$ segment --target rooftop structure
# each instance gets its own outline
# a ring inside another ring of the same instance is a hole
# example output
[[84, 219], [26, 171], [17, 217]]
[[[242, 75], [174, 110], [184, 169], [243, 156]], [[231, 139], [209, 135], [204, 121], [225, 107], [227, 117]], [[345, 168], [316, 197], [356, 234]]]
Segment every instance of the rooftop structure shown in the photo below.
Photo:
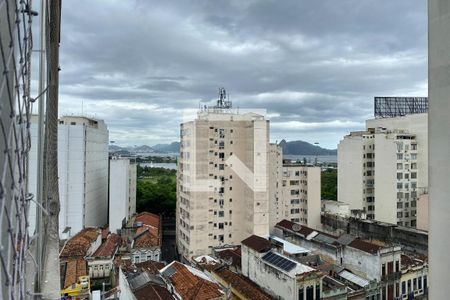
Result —
[[165, 267], [160, 271], [163, 277], [170, 283], [174, 290], [174, 292], [179, 298], [184, 299], [206, 300], [213, 299], [225, 299], [225, 294], [220, 285], [209, 278], [206, 274], [199, 270], [176, 261], [175, 261]]
[[97, 250], [101, 243], [101, 230], [92, 227], [88, 227], [83, 229], [67, 241], [64, 246], [60, 254], [60, 259], [71, 258], [84, 258], [85, 256], [93, 254]]
[[403, 116], [411, 114], [425, 113], [428, 112], [428, 97], [374, 97], [374, 118], [385, 118]]

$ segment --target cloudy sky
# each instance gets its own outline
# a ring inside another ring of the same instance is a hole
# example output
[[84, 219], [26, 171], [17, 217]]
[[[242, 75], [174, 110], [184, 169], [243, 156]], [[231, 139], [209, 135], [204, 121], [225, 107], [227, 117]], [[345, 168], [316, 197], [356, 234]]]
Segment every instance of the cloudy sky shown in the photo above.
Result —
[[320, 143], [322, 147], [334, 148], [345, 133], [363, 128], [365, 119], [372, 117], [373, 96], [427, 96], [427, 36], [426, 1], [396, 0], [270, 0], [189, 0], [165, 1], [135, 0], [78, 0], [63, 2], [62, 18], [60, 108], [60, 114], [84, 114], [104, 119], [110, 129], [110, 139], [121, 145], [150, 145], [178, 140], [179, 126], [184, 110], [197, 108], [200, 103], [211, 102], [217, 98], [218, 87], [225, 87], [234, 105], [243, 108], [266, 109], [271, 121], [271, 140], [303, 140]]

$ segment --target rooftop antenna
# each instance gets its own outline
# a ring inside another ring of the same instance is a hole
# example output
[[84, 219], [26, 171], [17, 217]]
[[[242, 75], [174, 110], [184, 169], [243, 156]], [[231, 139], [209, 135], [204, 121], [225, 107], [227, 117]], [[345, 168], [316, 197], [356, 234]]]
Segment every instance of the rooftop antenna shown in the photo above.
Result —
[[228, 101], [226, 100], [227, 96], [225, 88], [221, 87], [223, 88], [219, 88], [219, 97], [217, 101], [217, 104], [215, 108], [224, 109], [229, 109], [233, 106], [232, 105], [231, 101]]

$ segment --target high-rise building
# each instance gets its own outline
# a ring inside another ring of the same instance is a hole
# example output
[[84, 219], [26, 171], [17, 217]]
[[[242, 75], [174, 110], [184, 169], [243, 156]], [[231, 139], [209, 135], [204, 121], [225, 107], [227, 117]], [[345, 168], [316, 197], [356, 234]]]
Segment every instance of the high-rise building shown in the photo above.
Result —
[[310, 166], [284, 161], [283, 163], [282, 149], [275, 144], [270, 144], [269, 159], [269, 196], [270, 218], [269, 216], [270, 231], [272, 232], [275, 225], [282, 220], [285, 219], [308, 226], [312, 228], [318, 228], [320, 224], [321, 208], [321, 172], [320, 167]]
[[177, 192], [177, 244], [179, 253], [186, 259], [211, 252], [212, 247], [228, 244], [237, 244], [250, 235], [255, 234], [266, 237], [269, 233], [268, 180], [269, 122], [261, 114], [237, 112], [220, 99], [216, 107], [202, 109], [195, 120], [181, 124], [181, 138], [180, 159], [178, 167]]
[[397, 117], [368, 120], [365, 131], [353, 132], [346, 136], [338, 145], [338, 200], [350, 204], [350, 209], [364, 210], [367, 214], [367, 218], [400, 225], [416, 227], [417, 200], [420, 195], [426, 193], [428, 184], [427, 175], [428, 160], [427, 155], [428, 140], [426, 136], [427, 128], [427, 113], [422, 113]]
[[[108, 220], [108, 131], [104, 122], [93, 118], [73, 116], [66, 116], [59, 119], [58, 132], [58, 166], [60, 203], [59, 226], [60, 238], [66, 238], [75, 234], [85, 227], [90, 226], [102, 226], [107, 224]], [[30, 176], [29, 187], [29, 192], [36, 195], [37, 141], [37, 119], [33, 118], [31, 128], [31, 143], [32, 147], [29, 159], [29, 172]], [[34, 231], [35, 223], [36, 206], [32, 205], [30, 209], [30, 232]]]
[[450, 276], [450, 260], [447, 255], [450, 248], [450, 240], [448, 236], [448, 229], [450, 225], [450, 203], [449, 199], [450, 191], [450, 161], [449, 157], [450, 147], [450, 120], [449, 116], [450, 106], [450, 54], [448, 50], [450, 46], [450, 1], [438, 0], [428, 0], [428, 7], [428, 56], [428, 83], [430, 104], [429, 117], [429, 137], [430, 145], [429, 149], [430, 167], [429, 178], [430, 182], [429, 199], [429, 241], [430, 275], [430, 299], [448, 299], [448, 284]]
[[136, 211], [136, 191], [137, 169], [136, 163], [133, 159], [124, 157], [116, 157], [112, 156], [109, 161], [109, 230], [114, 233], [130, 220], [133, 215]]

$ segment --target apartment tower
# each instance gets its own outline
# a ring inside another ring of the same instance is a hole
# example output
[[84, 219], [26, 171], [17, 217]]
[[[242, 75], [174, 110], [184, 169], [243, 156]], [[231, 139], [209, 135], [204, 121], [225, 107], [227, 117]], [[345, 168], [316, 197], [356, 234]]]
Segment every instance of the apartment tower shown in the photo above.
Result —
[[387, 118], [378, 118], [366, 121], [366, 131], [352, 132], [341, 141], [338, 146], [338, 200], [349, 204], [351, 210], [362, 210], [366, 212], [367, 218], [408, 227], [416, 227], [417, 221], [417, 200], [423, 194], [427, 193], [428, 181], [428, 168], [427, 149], [428, 145], [427, 132], [427, 113], [421, 113]]
[[112, 156], [109, 161], [109, 230], [114, 233], [129, 221], [136, 211], [136, 191], [137, 167], [134, 159], [125, 157], [118, 157]]
[[288, 161], [283, 161], [282, 149], [275, 144], [270, 144], [270, 160], [269, 164], [270, 178], [269, 188], [270, 214], [270, 231], [272, 232], [275, 225], [284, 219], [310, 227], [316, 229], [320, 227], [321, 207], [321, 172], [320, 167], [305, 165]]
[[176, 218], [178, 251], [183, 258], [189, 260], [194, 256], [210, 253], [212, 248], [228, 244], [238, 244], [251, 234], [265, 236], [269, 234], [268, 168], [269, 134], [269, 123], [262, 114], [239, 112], [231, 107], [231, 102], [226, 101], [224, 90], [221, 90], [219, 99], [215, 107], [204, 107], [199, 111], [195, 120], [181, 124], [180, 133], [181, 143], [177, 179], [177, 205]]
[[[101, 120], [80, 116], [66, 116], [59, 119], [58, 132], [58, 167], [60, 203], [59, 226], [60, 238], [67, 238], [75, 234], [85, 227], [92, 226], [102, 226], [107, 224], [108, 219], [108, 131], [105, 123]], [[29, 159], [29, 192], [36, 195], [37, 141], [37, 117], [33, 115], [31, 129], [31, 149]], [[36, 205], [30, 205], [30, 232], [34, 232], [35, 224]]]

